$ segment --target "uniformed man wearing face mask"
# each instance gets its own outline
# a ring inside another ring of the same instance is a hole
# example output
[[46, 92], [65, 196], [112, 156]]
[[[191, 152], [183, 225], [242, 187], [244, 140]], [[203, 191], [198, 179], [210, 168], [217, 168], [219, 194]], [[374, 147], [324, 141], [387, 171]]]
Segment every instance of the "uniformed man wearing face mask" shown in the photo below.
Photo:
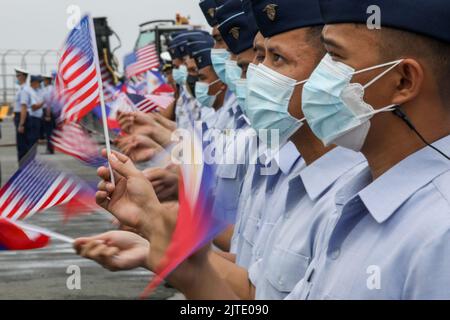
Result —
[[[377, 1], [351, 0], [320, 0], [321, 9], [326, 25], [323, 31], [323, 43], [328, 53], [311, 76], [303, 91], [303, 111], [313, 131], [326, 145], [335, 144], [361, 151], [368, 159], [371, 175], [336, 199], [338, 213], [330, 218], [330, 226], [324, 234], [319, 250], [306, 273], [305, 279], [297, 287], [291, 298], [330, 299], [450, 299], [450, 293], [450, 219], [450, 157], [450, 114], [448, 77], [450, 68], [449, 58], [450, 52], [450, 3], [446, 1], [381, 0]], [[368, 29], [366, 9], [375, 4], [381, 9], [381, 29]]]

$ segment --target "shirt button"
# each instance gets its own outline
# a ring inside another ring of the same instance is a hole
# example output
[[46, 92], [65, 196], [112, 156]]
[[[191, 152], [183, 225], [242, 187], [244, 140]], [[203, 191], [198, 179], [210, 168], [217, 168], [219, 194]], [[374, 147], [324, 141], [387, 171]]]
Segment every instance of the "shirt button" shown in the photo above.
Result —
[[336, 249], [330, 253], [330, 258], [333, 260], [337, 260], [339, 258], [340, 254], [340, 249]]

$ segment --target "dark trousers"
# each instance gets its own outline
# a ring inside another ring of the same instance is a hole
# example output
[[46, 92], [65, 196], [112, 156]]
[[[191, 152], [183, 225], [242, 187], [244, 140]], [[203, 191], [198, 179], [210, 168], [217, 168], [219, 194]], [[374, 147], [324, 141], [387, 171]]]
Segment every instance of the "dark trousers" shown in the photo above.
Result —
[[42, 122], [41, 118], [39, 118], [31, 116], [30, 119], [30, 136], [29, 134], [30, 139], [29, 144], [30, 142], [30, 147], [31, 147], [35, 146], [38, 142], [40, 138], [41, 130], [41, 122]]
[[45, 130], [45, 134], [47, 141], [47, 152], [54, 154], [54, 148], [51, 142], [51, 138], [53, 131], [55, 127], [55, 120], [53, 116], [52, 116], [50, 121], [47, 121], [43, 120], [43, 125]]
[[20, 122], [20, 113], [15, 113], [14, 116], [14, 121], [16, 129], [16, 138], [18, 157], [19, 162], [21, 161], [28, 152], [30, 149], [32, 145], [31, 146], [29, 142], [30, 140], [30, 130], [31, 132], [29, 117], [28, 115], [25, 122], [25, 131], [24, 133], [20, 133], [19, 134], [18, 129]]

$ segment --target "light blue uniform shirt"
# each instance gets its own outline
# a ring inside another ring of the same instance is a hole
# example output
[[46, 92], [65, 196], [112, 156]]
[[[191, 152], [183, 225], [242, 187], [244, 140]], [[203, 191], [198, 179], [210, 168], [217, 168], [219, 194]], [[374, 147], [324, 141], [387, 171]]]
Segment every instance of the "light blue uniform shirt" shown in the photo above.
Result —
[[217, 115], [217, 113], [214, 108], [202, 107], [201, 106], [200, 114], [201, 118], [200, 118], [203, 123], [205, 123], [207, 129], [212, 128], [214, 123], [215, 123]]
[[[44, 102], [45, 96], [45, 90], [41, 88], [40, 88], [36, 90], [32, 89], [32, 104], [40, 104]], [[30, 114], [33, 118], [34, 117], [41, 119], [43, 116], [43, 106], [39, 109], [34, 111], [32, 110], [31, 109]]]
[[49, 85], [43, 88], [44, 92], [44, 94], [43, 95], [45, 104], [44, 105], [44, 109], [47, 108], [48, 108], [52, 109], [53, 105], [54, 97], [54, 87], [53, 85]]
[[215, 199], [214, 212], [231, 225], [236, 223], [239, 200], [244, 179], [248, 170], [249, 160], [247, 162], [249, 150], [248, 146], [251, 140], [247, 139], [247, 129], [251, 129], [244, 119], [240, 116], [243, 114], [237, 111], [233, 114], [234, 120], [230, 125], [234, 126], [224, 132], [225, 145], [218, 144], [217, 152], [221, 153], [219, 157], [220, 165], [217, 166], [217, 182], [215, 190]]
[[22, 84], [24, 85], [21, 85], [16, 95], [16, 103], [14, 108], [14, 112], [16, 113], [21, 112], [21, 108], [23, 104], [27, 106], [27, 111], [29, 112], [31, 111], [31, 107], [33, 103], [33, 90], [26, 84]]
[[260, 175], [261, 165], [249, 164], [246, 175], [245, 175], [240, 193], [238, 204], [238, 208], [234, 230], [231, 242], [231, 247], [230, 252], [237, 255], [241, 248], [243, 239], [242, 234], [245, 223], [245, 218], [247, 210], [253, 206], [254, 207], [262, 204], [264, 197], [264, 193], [263, 182], [265, 178], [261, 173]]
[[256, 299], [264, 299], [277, 300], [285, 298], [293, 289], [298, 282], [302, 279], [314, 253], [314, 249], [320, 229], [327, 217], [335, 208], [334, 200], [337, 191], [352, 178], [367, 167], [367, 163], [363, 155], [343, 148], [337, 147], [301, 171], [299, 175], [290, 180], [287, 190], [280, 197], [278, 203], [274, 204], [275, 211], [281, 211], [282, 213], [271, 230], [270, 235], [261, 236], [255, 248], [256, 252], [254, 256], [256, 260], [249, 269], [249, 277], [256, 288]]
[[219, 110], [218, 117], [216, 123], [214, 127], [219, 130], [234, 129], [235, 127], [235, 118], [234, 114], [237, 107], [237, 100], [234, 94], [230, 91], [228, 91], [225, 96], [224, 104]]
[[[305, 163], [293, 142], [289, 142], [280, 149], [278, 159], [273, 159], [272, 162], [275, 162], [279, 169], [276, 174], [265, 176], [264, 183], [259, 191], [255, 200], [260, 203], [250, 203], [244, 214], [240, 216], [241, 222], [242, 238], [241, 245], [237, 254], [236, 261], [238, 265], [247, 269], [249, 268], [253, 259], [254, 246], [261, 232], [265, 233], [268, 221], [266, 212], [271, 211], [272, 216], [281, 216], [282, 212], [273, 207], [273, 204], [275, 200], [287, 186], [292, 178], [298, 175], [301, 170], [305, 167]], [[248, 200], [253, 201], [253, 195], [252, 198]]]
[[200, 115], [198, 112], [199, 108], [197, 104], [196, 99], [188, 93], [186, 86], [182, 86], [180, 90], [180, 96], [177, 102], [175, 113], [176, 111], [177, 128], [188, 129], [192, 127], [195, 120], [199, 119]]
[[[295, 299], [450, 299], [450, 162], [428, 147], [406, 158], [370, 184], [370, 174], [360, 191], [345, 189], [336, 197], [337, 214], [330, 218], [329, 224], [319, 248], [305, 275], [288, 298]], [[450, 135], [434, 144], [439, 150], [450, 151]]]

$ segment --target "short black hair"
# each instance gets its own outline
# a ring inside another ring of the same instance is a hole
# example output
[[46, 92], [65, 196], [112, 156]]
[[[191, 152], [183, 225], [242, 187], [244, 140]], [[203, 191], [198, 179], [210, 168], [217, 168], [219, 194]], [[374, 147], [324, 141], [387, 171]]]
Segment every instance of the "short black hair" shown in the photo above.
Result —
[[378, 34], [379, 36], [379, 51], [385, 60], [394, 60], [403, 57], [416, 57], [422, 59], [429, 67], [434, 75], [439, 87], [441, 98], [444, 102], [450, 100], [450, 85], [449, 81], [450, 75], [450, 44], [444, 42], [433, 38], [398, 29], [383, 27]]

